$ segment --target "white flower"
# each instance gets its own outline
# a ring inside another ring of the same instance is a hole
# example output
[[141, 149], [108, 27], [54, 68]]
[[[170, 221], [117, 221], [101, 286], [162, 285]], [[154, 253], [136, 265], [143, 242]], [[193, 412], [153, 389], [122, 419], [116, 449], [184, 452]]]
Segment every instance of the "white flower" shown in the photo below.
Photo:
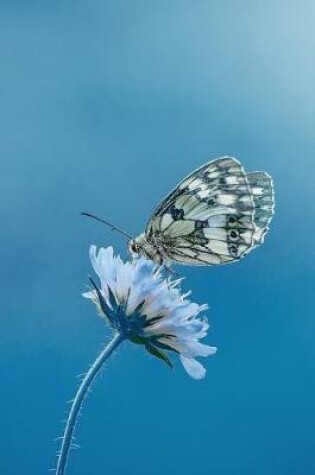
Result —
[[143, 344], [148, 351], [171, 365], [165, 350], [173, 351], [179, 354], [182, 363], [189, 375], [196, 379], [200, 379], [205, 376], [206, 370], [195, 358], [201, 356], [213, 355], [217, 349], [201, 343], [198, 341], [205, 337], [209, 326], [206, 319], [199, 316], [201, 312], [207, 309], [207, 305], [200, 305], [190, 302], [187, 298], [188, 294], [182, 294], [179, 287], [180, 280], [163, 279], [162, 275], [154, 263], [142, 257], [130, 262], [123, 262], [119, 256], [115, 257], [112, 247], [100, 248], [98, 252], [95, 246], [90, 246], [90, 257], [92, 265], [101, 282], [99, 289], [91, 278], [94, 289], [82, 295], [94, 301], [100, 313], [113, 328], [125, 337], [136, 343]]

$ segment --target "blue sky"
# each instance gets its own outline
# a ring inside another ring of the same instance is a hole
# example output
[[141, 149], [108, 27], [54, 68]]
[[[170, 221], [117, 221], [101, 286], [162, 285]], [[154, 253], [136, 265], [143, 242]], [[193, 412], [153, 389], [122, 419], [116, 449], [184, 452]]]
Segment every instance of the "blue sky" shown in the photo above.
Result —
[[0, 106], [1, 182], [0, 191], [2, 232], [0, 351], [2, 365], [0, 475], [42, 474], [55, 465], [56, 438], [61, 434], [68, 401], [73, 396], [80, 373], [85, 371], [110, 334], [81, 295], [87, 283], [89, 244], [112, 245], [125, 256], [125, 242], [116, 234], [79, 216], [80, 211], [97, 212], [135, 235], [142, 231], [155, 205], [184, 176], [209, 159], [228, 154], [241, 160], [247, 171], [267, 170], [275, 179], [277, 210], [266, 244], [238, 264], [216, 268], [179, 268], [186, 278], [184, 286], [198, 303], [210, 303], [208, 343], [219, 347], [217, 355], [207, 360], [207, 378], [199, 383], [188, 378], [179, 364], [173, 372], [127, 343], [112, 358], [87, 401], [76, 434], [83, 449], [72, 454], [68, 474], [85, 475], [104, 471], [113, 474], [171, 474], [212, 473], [218, 475], [293, 475], [315, 473], [314, 436], [315, 361], [313, 296], [314, 292], [314, 104], [315, 96], [314, 37], [315, 5], [310, 1], [158, 1], [0, 1]]

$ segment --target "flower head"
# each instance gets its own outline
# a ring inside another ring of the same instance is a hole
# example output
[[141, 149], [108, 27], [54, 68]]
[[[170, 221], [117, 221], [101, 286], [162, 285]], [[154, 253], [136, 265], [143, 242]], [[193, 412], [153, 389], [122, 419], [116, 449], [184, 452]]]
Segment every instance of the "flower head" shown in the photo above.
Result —
[[207, 309], [207, 305], [199, 305], [188, 300], [188, 294], [182, 294], [179, 287], [180, 280], [164, 279], [160, 271], [153, 262], [141, 257], [132, 261], [123, 262], [119, 256], [114, 256], [112, 247], [100, 248], [98, 252], [95, 246], [90, 246], [90, 257], [93, 268], [100, 280], [100, 289], [91, 278], [93, 287], [90, 291], [83, 294], [95, 303], [101, 316], [118, 332], [133, 342], [143, 344], [150, 353], [172, 366], [166, 351], [172, 351], [178, 353], [181, 361], [188, 374], [194, 378], [200, 379], [205, 376], [205, 369], [195, 358], [199, 356], [207, 356], [216, 353], [216, 348], [200, 343], [199, 340], [206, 336], [209, 326], [205, 317], [199, 317], [200, 313]]

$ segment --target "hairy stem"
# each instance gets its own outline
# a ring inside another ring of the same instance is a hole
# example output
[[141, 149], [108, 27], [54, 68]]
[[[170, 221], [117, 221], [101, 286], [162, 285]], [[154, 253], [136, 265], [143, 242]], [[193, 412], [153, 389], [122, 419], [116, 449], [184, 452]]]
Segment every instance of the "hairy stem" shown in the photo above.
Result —
[[71, 445], [72, 438], [78, 416], [80, 410], [85, 396], [90, 386], [104, 363], [122, 341], [124, 340], [124, 336], [119, 333], [117, 333], [106, 347], [101, 352], [96, 359], [83, 379], [72, 403], [65, 429], [62, 439], [62, 443], [60, 453], [58, 457], [56, 472], [56, 475], [64, 475]]

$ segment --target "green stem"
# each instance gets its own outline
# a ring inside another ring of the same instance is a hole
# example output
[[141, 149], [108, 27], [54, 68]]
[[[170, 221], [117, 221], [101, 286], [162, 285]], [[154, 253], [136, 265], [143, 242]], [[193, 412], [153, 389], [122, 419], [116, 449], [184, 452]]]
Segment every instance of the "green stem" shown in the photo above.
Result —
[[108, 345], [103, 349], [94, 362], [85, 376], [76, 394], [71, 407], [62, 439], [62, 443], [60, 452], [58, 458], [56, 471], [56, 475], [64, 475], [71, 445], [72, 438], [78, 416], [80, 410], [85, 396], [90, 386], [104, 363], [107, 359], [124, 339], [124, 336], [119, 333], [117, 333]]

